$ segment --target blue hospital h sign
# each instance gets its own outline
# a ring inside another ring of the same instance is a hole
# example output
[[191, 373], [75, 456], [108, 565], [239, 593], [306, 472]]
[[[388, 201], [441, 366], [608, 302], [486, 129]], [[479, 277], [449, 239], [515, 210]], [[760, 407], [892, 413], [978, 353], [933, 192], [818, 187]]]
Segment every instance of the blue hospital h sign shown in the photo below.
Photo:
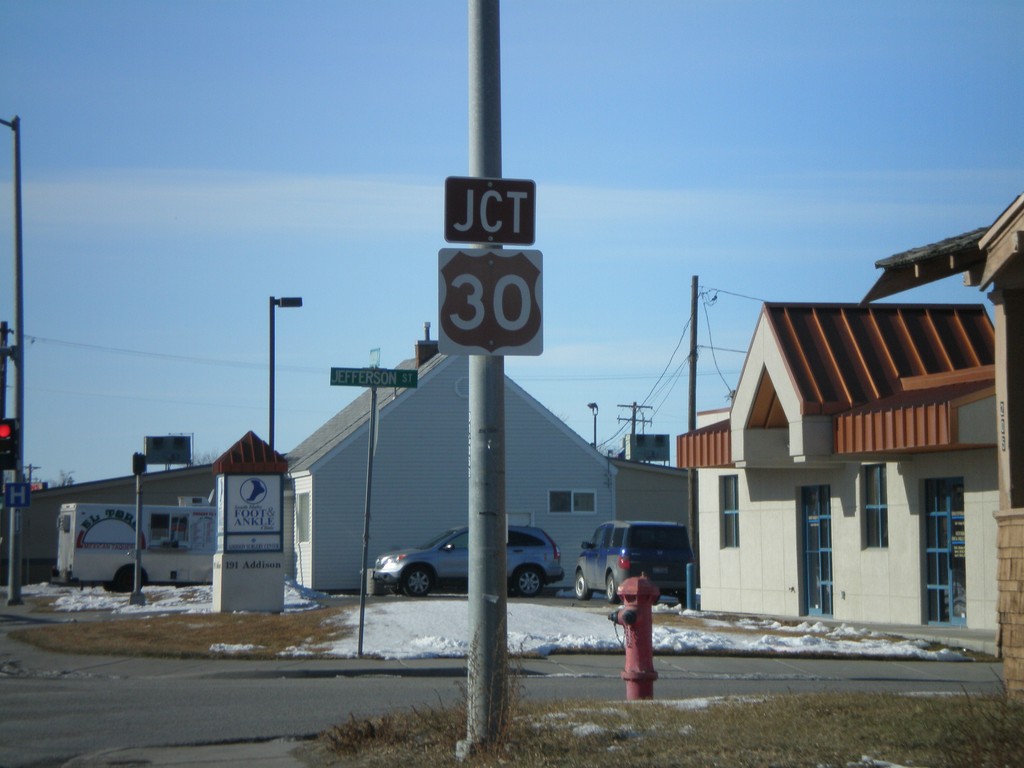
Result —
[[14, 482], [6, 484], [4, 497], [5, 501], [5, 506], [10, 509], [15, 508], [29, 508], [31, 500], [31, 485], [26, 482]]

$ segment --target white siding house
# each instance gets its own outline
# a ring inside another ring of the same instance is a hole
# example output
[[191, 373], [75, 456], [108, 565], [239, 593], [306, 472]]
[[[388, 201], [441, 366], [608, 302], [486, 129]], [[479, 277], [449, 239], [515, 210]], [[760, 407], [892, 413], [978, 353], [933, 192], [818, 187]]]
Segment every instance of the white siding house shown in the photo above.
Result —
[[[468, 524], [468, 358], [433, 354], [437, 343], [419, 342], [418, 387], [404, 390], [378, 390], [378, 437], [373, 466], [369, 563], [382, 551], [421, 543], [447, 528]], [[588, 539], [598, 524], [616, 516], [616, 462], [602, 455], [510, 379], [505, 378], [506, 452], [506, 510], [509, 524], [529, 524], [544, 528], [561, 547], [566, 586], [570, 585], [581, 540]], [[367, 390], [287, 455], [294, 490], [294, 543], [296, 580], [303, 585], [320, 590], [349, 590], [359, 588], [366, 481], [370, 394]], [[573, 511], [556, 511], [551, 508], [552, 493], [565, 500], [567, 491], [576, 502]], [[672, 469], [679, 484], [685, 489], [685, 473]], [[417, 366], [416, 359], [400, 364], [399, 368]]]
[[994, 330], [983, 306], [766, 304], [758, 323], [731, 409], [715, 422], [677, 439], [677, 465], [698, 468], [701, 600], [702, 609], [793, 617], [820, 616], [859, 622], [963, 625], [980, 629], [996, 628], [997, 437], [993, 371]]

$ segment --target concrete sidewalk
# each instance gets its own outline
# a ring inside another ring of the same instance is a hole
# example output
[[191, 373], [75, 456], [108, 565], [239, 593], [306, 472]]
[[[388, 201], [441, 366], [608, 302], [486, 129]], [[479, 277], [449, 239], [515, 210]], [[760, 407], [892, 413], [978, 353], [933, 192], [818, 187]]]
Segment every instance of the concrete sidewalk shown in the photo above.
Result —
[[[909, 639], [917, 639], [940, 644], [952, 650], [967, 650], [995, 656], [997, 652], [996, 641], [996, 632], [992, 630], [982, 630], [950, 625], [906, 625], [871, 623], [866, 622], [860, 623], [831, 619], [813, 619], [808, 617], [806, 621], [813, 622], [817, 621], [828, 626], [846, 626]], [[786, 621], [792, 621], [792, 618], [787, 618]]]

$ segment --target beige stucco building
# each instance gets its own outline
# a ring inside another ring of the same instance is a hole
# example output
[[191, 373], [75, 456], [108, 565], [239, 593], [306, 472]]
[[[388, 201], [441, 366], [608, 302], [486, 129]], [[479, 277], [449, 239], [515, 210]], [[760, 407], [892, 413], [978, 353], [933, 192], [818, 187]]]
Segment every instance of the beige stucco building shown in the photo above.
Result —
[[677, 465], [698, 468], [702, 609], [795, 617], [818, 616], [861, 622], [964, 625], [983, 629], [996, 628], [996, 524], [992, 513], [998, 506], [993, 326], [983, 306], [766, 304], [760, 316], [731, 409], [677, 440]]

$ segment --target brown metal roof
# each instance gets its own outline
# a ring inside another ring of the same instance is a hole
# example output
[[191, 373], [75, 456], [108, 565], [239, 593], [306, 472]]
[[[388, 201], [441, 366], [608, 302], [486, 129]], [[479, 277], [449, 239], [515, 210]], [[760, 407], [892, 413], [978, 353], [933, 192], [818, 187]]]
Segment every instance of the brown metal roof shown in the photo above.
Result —
[[775, 336], [801, 404], [801, 415], [833, 414], [887, 398], [904, 391], [904, 379], [956, 372], [994, 364], [995, 335], [993, 326], [983, 305], [917, 305], [787, 304], [768, 303], [762, 311]]
[[834, 452], [841, 454], [872, 453], [947, 450], [976, 447], [962, 442], [959, 435], [958, 410], [961, 405], [994, 395], [994, 368], [986, 367], [989, 376], [980, 380], [922, 389], [910, 390], [874, 404], [837, 415], [834, 420]]
[[271, 449], [269, 445], [257, 436], [253, 431], [250, 431], [213, 462], [213, 474], [285, 474], [288, 469], [288, 463], [284, 456]]
[[[791, 304], [765, 303], [761, 316], [769, 325], [800, 403], [800, 415], [833, 415], [835, 452], [841, 453], [907, 450], [939, 450], [957, 447], [957, 408], [969, 399], [987, 396], [994, 383], [995, 330], [983, 305]], [[677, 437], [677, 467], [727, 466], [732, 463], [730, 422], [726, 421]], [[746, 429], [784, 428], [788, 423], [776, 391], [784, 382], [775, 382], [762, 370]]]
[[724, 420], [682, 435], [677, 436], [676, 466], [681, 468], [700, 467], [718, 467], [732, 465], [730, 420]]

